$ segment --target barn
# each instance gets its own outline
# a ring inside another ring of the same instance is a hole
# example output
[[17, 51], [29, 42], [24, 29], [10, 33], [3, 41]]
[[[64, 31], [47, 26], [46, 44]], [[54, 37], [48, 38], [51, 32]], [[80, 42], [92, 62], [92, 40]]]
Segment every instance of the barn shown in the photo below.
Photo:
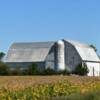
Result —
[[80, 63], [84, 64], [84, 62], [87, 66], [89, 70], [88, 76], [94, 76], [92, 75], [99, 76], [100, 76], [100, 60], [95, 51], [93, 48], [86, 44], [78, 42], [79, 41], [65, 40], [57, 40], [59, 41], [54, 41], [40, 42], [22, 43], [13, 43], [9, 49], [7, 54], [7, 58], [6, 61], [9, 65], [11, 68], [15, 68], [15, 67], [19, 66], [23, 68], [27, 68], [30, 64], [35, 63], [36, 63], [39, 69], [42, 70], [47, 69], [45, 68], [50, 68], [56, 70], [56, 71], [68, 69], [68, 70], [73, 71], [77, 65], [81, 64]]

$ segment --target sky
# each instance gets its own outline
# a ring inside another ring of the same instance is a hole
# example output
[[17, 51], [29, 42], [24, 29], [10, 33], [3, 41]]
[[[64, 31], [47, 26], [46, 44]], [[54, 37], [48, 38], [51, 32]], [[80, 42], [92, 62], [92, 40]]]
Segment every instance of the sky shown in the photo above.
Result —
[[76, 40], [84, 43], [93, 44], [97, 47], [99, 55], [100, 53], [100, 0], [0, 0], [0, 51], [7, 52], [10, 46], [13, 42], [25, 42], [44, 41], [50, 41], [54, 40], [65, 39]]

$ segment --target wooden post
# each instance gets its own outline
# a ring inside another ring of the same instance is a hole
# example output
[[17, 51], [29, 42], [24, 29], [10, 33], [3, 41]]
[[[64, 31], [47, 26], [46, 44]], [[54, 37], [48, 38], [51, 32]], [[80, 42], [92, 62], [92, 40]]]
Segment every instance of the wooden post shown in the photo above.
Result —
[[94, 70], [94, 66], [93, 69], [93, 78], [95, 75]]
[[99, 77], [100, 75], [100, 62], [99, 64]]

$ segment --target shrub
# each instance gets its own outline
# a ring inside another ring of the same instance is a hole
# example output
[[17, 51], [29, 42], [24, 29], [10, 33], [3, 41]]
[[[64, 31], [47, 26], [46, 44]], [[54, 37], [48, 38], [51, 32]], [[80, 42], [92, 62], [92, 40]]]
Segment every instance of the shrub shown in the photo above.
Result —
[[22, 71], [20, 67], [18, 66], [12, 70], [10, 70], [10, 75], [22, 75]]
[[5, 55], [5, 53], [4, 52], [0, 52], [0, 62], [2, 60]]
[[9, 68], [5, 63], [0, 61], [0, 75], [9, 75]]
[[89, 71], [89, 69], [88, 69], [86, 64], [85, 63], [82, 67], [82, 64], [79, 64], [75, 69], [73, 72], [73, 74], [81, 75], [84, 76], [82, 75], [87, 75], [87, 74]]
[[52, 69], [48, 68], [46, 69], [42, 72], [44, 76], [45, 75], [55, 75], [56, 73], [56, 71]]
[[70, 71], [69, 72], [66, 68], [65, 70], [59, 71], [58, 70], [57, 74], [69, 75], [71, 74]]
[[41, 75], [70, 75], [70, 73], [67, 69], [59, 71], [56, 71], [50, 68], [45, 69], [42, 73], [44, 73]]
[[24, 68], [26, 69], [21, 70], [21, 75], [28, 75], [28, 69]]
[[37, 64], [33, 63], [26, 69], [28, 70], [26, 70], [28, 75], [37, 75], [39, 72]]

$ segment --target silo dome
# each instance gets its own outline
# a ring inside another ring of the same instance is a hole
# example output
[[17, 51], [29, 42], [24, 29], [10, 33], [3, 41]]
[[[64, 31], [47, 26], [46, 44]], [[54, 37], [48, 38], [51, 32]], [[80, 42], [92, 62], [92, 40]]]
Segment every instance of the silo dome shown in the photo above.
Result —
[[61, 46], [64, 45], [64, 42], [61, 40], [60, 40], [57, 42], [59, 46], [60, 44]]
[[57, 48], [56, 53], [56, 65], [57, 71], [64, 70], [65, 70], [65, 60], [64, 47], [64, 42], [62, 40], [59, 40], [58, 42], [57, 40], [57, 44], [56, 48], [57, 46], [56, 50]]

